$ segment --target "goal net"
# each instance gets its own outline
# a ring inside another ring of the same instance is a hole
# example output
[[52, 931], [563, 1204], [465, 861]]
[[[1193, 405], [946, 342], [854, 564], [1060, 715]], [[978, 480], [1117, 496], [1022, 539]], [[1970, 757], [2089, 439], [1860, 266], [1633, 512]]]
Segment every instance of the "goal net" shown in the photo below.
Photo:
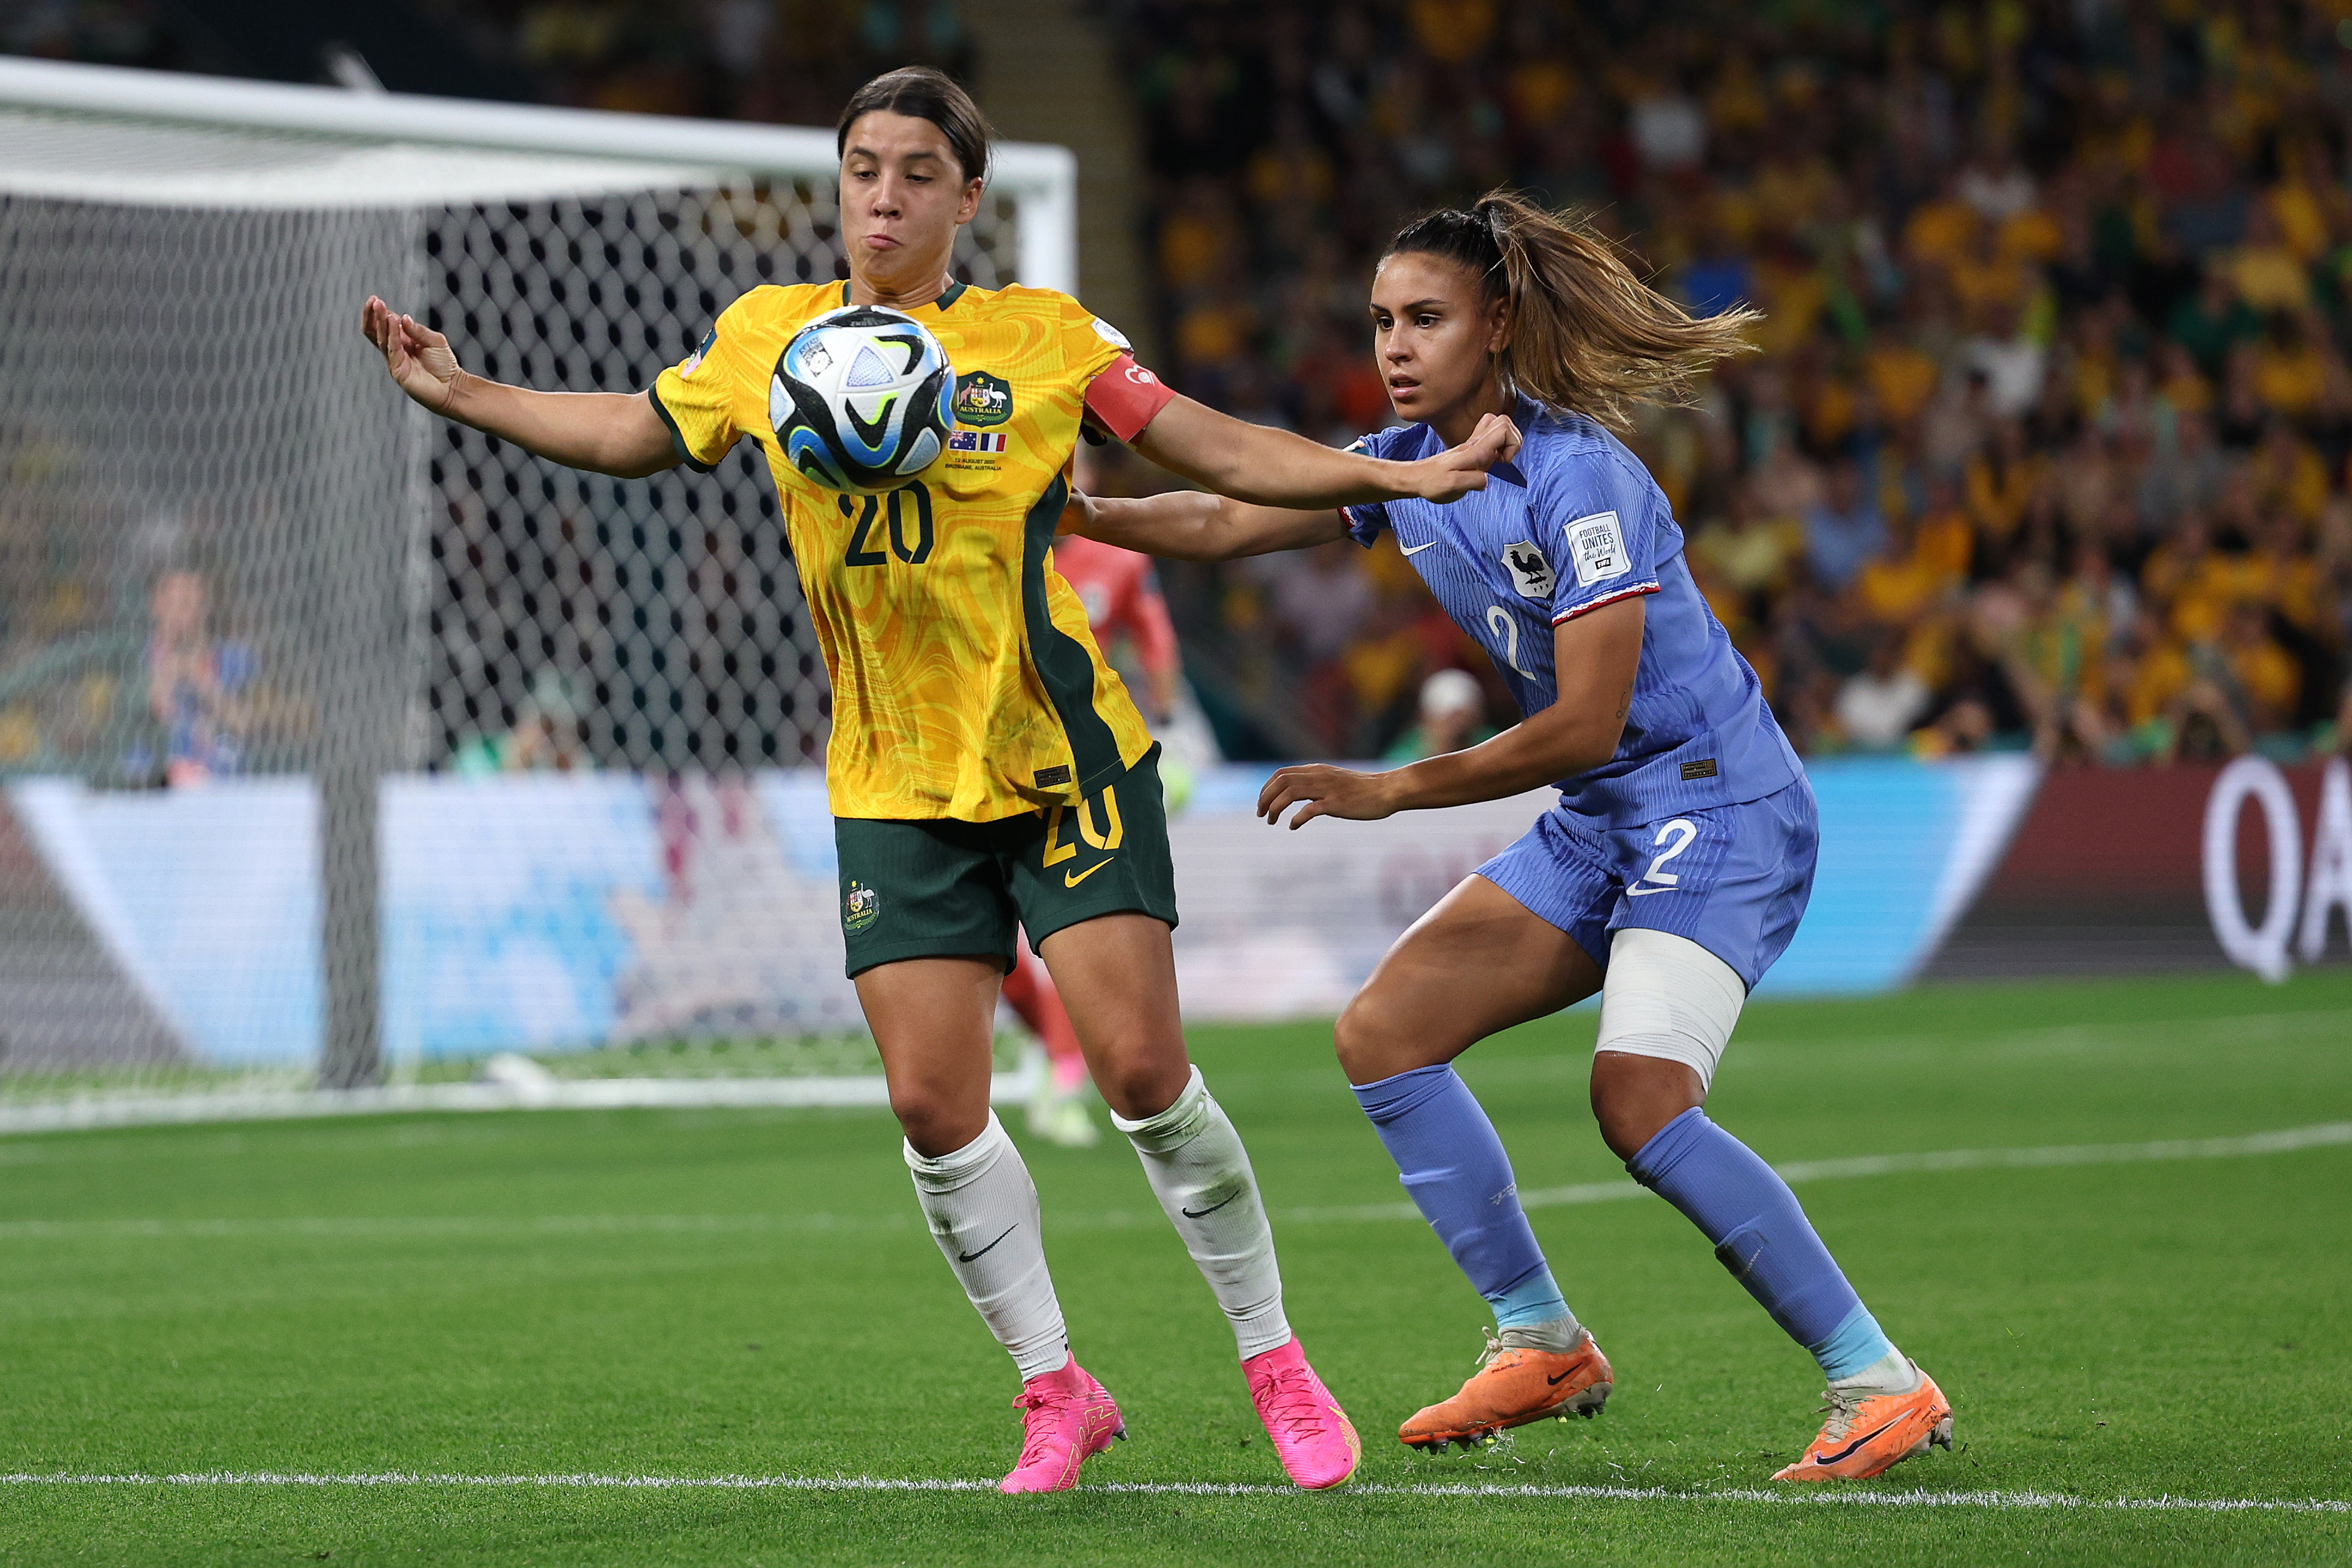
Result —
[[[362, 94], [23, 61], [0, 61], [0, 1117], [123, 1119], [143, 1105], [326, 1087], [373, 1103], [449, 1103], [499, 1093], [561, 1103], [658, 1079], [643, 1095], [871, 1097], [873, 1059], [841, 968], [830, 831], [819, 773], [828, 697], [766, 477], [748, 447], [713, 473], [623, 483], [564, 470], [409, 406], [355, 330], [359, 303], [373, 292], [448, 332], [469, 369], [546, 388], [634, 391], [686, 354], [729, 300], [751, 287], [841, 277], [830, 132]], [[1073, 162], [1063, 149], [1011, 146], [955, 259], [964, 280], [1074, 286]]]

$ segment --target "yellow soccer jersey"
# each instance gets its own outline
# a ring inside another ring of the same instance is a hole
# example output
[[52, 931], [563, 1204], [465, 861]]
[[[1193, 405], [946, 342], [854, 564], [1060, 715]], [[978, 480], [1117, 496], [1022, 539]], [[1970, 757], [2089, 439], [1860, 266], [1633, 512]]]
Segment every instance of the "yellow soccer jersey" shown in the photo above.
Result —
[[1143, 756], [1151, 741], [1132, 700], [1095, 644], [1081, 601], [1049, 562], [1089, 385], [1124, 350], [1074, 299], [1048, 289], [953, 287], [937, 301], [908, 311], [935, 334], [957, 372], [957, 437], [919, 479], [882, 498], [846, 497], [821, 489], [786, 462], [768, 416], [770, 383], [783, 349], [805, 322], [846, 302], [846, 284], [758, 287], [728, 308], [698, 353], [657, 377], [651, 397], [688, 464], [708, 470], [746, 435], [765, 449], [808, 607], [832, 683], [834, 728], [826, 764], [831, 811], [850, 818], [996, 820], [1080, 797]]

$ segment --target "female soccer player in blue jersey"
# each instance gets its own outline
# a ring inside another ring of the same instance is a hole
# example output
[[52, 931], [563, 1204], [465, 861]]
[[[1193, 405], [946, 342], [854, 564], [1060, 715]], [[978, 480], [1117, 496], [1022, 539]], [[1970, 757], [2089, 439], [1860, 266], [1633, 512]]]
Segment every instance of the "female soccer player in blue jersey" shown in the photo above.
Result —
[[1552, 782], [1562, 797], [1524, 837], [1465, 879], [1399, 940], [1337, 1024], [1339, 1060], [1419, 1206], [1497, 1317], [1497, 1341], [1460, 1392], [1402, 1424], [1402, 1441], [1433, 1449], [1550, 1415], [1597, 1411], [1613, 1386], [1611, 1366], [1566, 1303], [1521, 1210], [1507, 1154], [1452, 1061], [1485, 1036], [1602, 994], [1590, 1096], [1602, 1138], [1635, 1177], [1685, 1214], [1779, 1324], [1817, 1358], [1829, 1382], [1829, 1422], [1782, 1480], [1869, 1477], [1950, 1436], [1950, 1408], [1935, 1384], [1896, 1350], [1862, 1303], [1780, 1176], [1701, 1109], [1747, 994], [1788, 945], [1809, 897], [1818, 837], [1814, 796], [1753, 675], [1693, 583], [1665, 496], [1616, 436], [1636, 403], [1681, 400], [1694, 374], [1744, 347], [1752, 311], [1697, 321], [1641, 282], [1609, 245], [1578, 225], [1501, 194], [1416, 221], [1398, 235], [1377, 271], [1370, 308], [1378, 364], [1404, 425], [1358, 443], [1373, 456], [1412, 459], [1479, 438], [1487, 420], [1512, 418], [1524, 437], [1493, 485], [1444, 505], [1402, 500], [1320, 513], [1277, 510], [1198, 493], [1082, 503], [1081, 532], [1156, 554], [1210, 561], [1391, 532], [1454, 620], [1487, 649], [1526, 719], [1480, 745], [1374, 774], [1320, 765], [1284, 767], [1265, 786], [1260, 815], [1296, 828], [1318, 816], [1359, 819], [1506, 797]]

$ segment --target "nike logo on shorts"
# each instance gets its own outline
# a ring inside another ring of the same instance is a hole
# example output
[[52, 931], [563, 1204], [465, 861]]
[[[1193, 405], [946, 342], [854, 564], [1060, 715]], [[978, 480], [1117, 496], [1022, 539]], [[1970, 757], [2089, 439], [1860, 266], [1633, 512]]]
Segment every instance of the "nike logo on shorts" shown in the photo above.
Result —
[[1083, 872], [1065, 872], [1065, 888], [1074, 888], [1087, 878], [1113, 862], [1107, 858], [1104, 861], [1098, 862]]
[[1629, 886], [1624, 890], [1627, 897], [1637, 897], [1679, 890], [1677, 888], [1665, 886]]
[[1400, 546], [1400, 554], [1409, 556], [1433, 547], [1441, 541], [1432, 540], [1422, 544], [1411, 547], [1405, 547]]
[[977, 1251], [966, 1252], [959, 1254], [959, 1261], [967, 1263], [975, 1260], [988, 1252], [1008, 1237], [1017, 1226], [1009, 1227], [996, 1238]]

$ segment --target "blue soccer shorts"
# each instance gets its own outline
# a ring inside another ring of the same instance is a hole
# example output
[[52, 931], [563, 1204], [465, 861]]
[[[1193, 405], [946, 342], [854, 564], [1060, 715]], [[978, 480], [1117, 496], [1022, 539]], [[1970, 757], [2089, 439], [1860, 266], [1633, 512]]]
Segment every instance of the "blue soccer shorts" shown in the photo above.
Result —
[[1810, 785], [1802, 777], [1763, 800], [1688, 812], [1633, 826], [1605, 827], [1559, 806], [1545, 814], [1522, 837], [1476, 869], [1539, 917], [1566, 932], [1605, 971], [1614, 931], [1631, 927], [1651, 929], [1686, 938], [1727, 963], [1750, 990], [1790, 944], [1809, 900], [1819, 844], [1818, 812]]

